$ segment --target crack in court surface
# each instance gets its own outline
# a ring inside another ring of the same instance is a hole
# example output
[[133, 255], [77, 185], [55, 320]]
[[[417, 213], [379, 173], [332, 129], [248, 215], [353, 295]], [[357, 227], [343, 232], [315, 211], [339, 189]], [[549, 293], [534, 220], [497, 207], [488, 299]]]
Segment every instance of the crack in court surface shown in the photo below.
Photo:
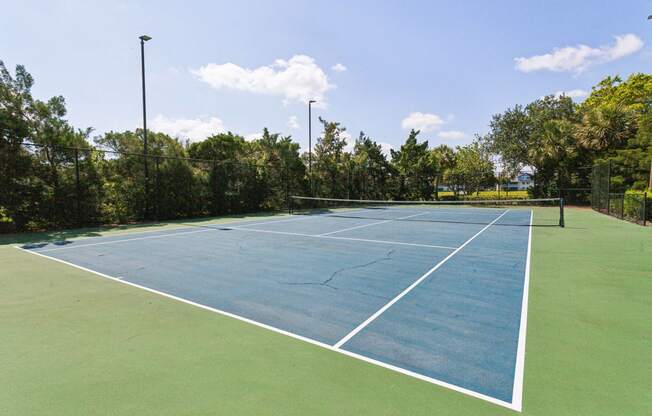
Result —
[[[302, 285], [314, 285], [327, 287], [335, 290], [339, 290], [339, 287], [330, 284], [338, 275], [344, 272], [357, 269], [368, 267], [383, 261], [391, 260], [394, 253], [395, 249], [392, 248], [382, 257], [363, 264], [355, 265], [347, 267], [344, 267], [335, 271], [326, 279], [320, 282], [288, 282], [278, 281], [278, 283], [285, 285], [295, 286]], [[367, 294], [362, 292], [358, 293]]]

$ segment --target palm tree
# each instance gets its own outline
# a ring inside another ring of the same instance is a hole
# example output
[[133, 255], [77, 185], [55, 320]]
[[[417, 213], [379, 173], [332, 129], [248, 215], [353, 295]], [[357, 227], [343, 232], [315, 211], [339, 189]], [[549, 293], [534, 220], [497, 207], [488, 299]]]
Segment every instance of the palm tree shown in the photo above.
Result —
[[571, 121], [563, 119], [553, 119], [545, 122], [541, 131], [537, 136], [537, 145], [529, 150], [529, 156], [538, 172], [557, 172], [557, 187], [561, 188], [563, 178], [567, 176], [564, 171], [565, 161], [575, 155], [574, 138], [574, 126]]
[[636, 126], [633, 118], [631, 112], [621, 107], [614, 107], [600, 108], [588, 112], [583, 115], [581, 123], [577, 127], [575, 133], [579, 144], [583, 147], [590, 150], [599, 151], [618, 146], [622, 144], [630, 137], [635, 134]]
[[432, 150], [432, 154], [433, 158], [437, 161], [438, 168], [438, 172], [435, 176], [435, 199], [438, 200], [439, 199], [438, 188], [439, 190], [440, 181], [447, 172], [454, 167], [455, 161], [455, 155], [454, 150], [450, 147], [446, 145], [439, 145]]

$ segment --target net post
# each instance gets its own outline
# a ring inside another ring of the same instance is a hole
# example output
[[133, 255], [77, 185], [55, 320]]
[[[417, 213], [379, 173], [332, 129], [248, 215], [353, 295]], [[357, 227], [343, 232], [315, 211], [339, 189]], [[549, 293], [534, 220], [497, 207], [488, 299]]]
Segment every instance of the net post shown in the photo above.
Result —
[[292, 197], [288, 197], [287, 201], [288, 213], [289, 215], [293, 214], [293, 199]]
[[563, 228], [565, 227], [564, 210], [564, 199], [560, 197], [559, 201], [560, 217], [559, 222], [559, 226]]

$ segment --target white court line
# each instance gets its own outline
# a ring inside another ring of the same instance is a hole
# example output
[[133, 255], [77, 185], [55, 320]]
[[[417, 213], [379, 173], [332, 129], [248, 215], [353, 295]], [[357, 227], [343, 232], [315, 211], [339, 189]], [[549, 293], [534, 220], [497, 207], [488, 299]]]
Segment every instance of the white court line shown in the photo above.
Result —
[[[246, 221], [234, 221], [223, 223], [214, 223], [206, 225], [199, 225], [204, 229], [198, 230], [187, 226], [185, 227], [180, 227], [177, 229], [184, 229], [191, 228], [192, 231], [166, 233], [154, 236], [147, 236], [130, 238], [85, 244], [67, 246], [41, 250], [38, 252], [45, 252], [56, 251], [89, 246], [103, 245], [116, 243], [168, 237], [173, 237], [179, 235], [184, 235], [210, 231], [219, 231], [219, 227], [228, 227], [229, 224], [238, 224]], [[270, 221], [252, 224], [244, 224], [241, 226], [258, 225], [262, 225], [272, 223], [281, 222], [296, 221], [305, 219], [307, 218], [294, 218], [282, 220]], [[163, 231], [165, 230], [145, 230], [144, 232], [150, 232]], [[135, 235], [140, 232], [134, 232]], [[104, 237], [112, 237], [110, 236], [101, 236]]]
[[523, 384], [524, 378], [524, 366], [525, 356], [526, 334], [528, 306], [528, 298], [530, 275], [530, 269], [532, 237], [533, 211], [530, 216], [528, 243], [523, 291], [518, 344], [512, 398], [512, 404], [519, 413], [522, 409]]
[[229, 229], [234, 230], [276, 234], [285, 235], [306, 237], [313, 238], [326, 239], [341, 240], [356, 241], [373, 243], [384, 244], [413, 246], [418, 247], [433, 248], [453, 250], [457, 248], [455, 247], [414, 243], [400, 242], [384, 240], [365, 239], [348, 237], [342, 237], [322, 235], [318, 235], [299, 233], [278, 231], [257, 229], [242, 227], [228, 227]]
[[399, 300], [403, 297], [439, 268], [472, 241], [500, 219], [510, 210], [508, 209], [483, 228], [428, 271], [399, 294], [354, 329], [341, 339], [334, 345], [334, 348], [339, 348], [349, 340], [372, 322]]
[[415, 214], [411, 215], [394, 219], [386, 220], [369, 224], [367, 224], [351, 227], [330, 232], [321, 234], [318, 236], [328, 236], [333, 234], [356, 229], [383, 224], [386, 223], [399, 220], [402, 220], [418, 216], [423, 215], [429, 214], [429, 212], [422, 212]]
[[[219, 231], [219, 227], [236, 228], [234, 227], [229, 227], [229, 224], [238, 224], [245, 222], [240, 227], [262, 225], [276, 223], [282, 223], [286, 222], [297, 221], [324, 216], [329, 216], [326, 214], [318, 214], [320, 215], [315, 215], [298, 218], [293, 218], [281, 220], [274, 220], [250, 224], [245, 223], [250, 220], [237, 221], [233, 221], [221, 223], [212, 223], [205, 225], [199, 225], [202, 227], [208, 227], [200, 230], [194, 229], [190, 231], [163, 234], [152, 236], [146, 236], [107, 241], [86, 244], [74, 245], [63, 247], [58, 247], [49, 249], [39, 250], [39, 252], [44, 252], [57, 251], [90, 246], [103, 245], [148, 239], [152, 239], [168, 237], [173, 237], [179, 235], [184, 235], [210, 231]], [[142, 231], [136, 231], [129, 234], [137, 234], [151, 232], [162, 232], [166, 230], [144, 230]], [[184, 226], [186, 227], [179, 227], [171, 230], [187, 229], [192, 227]], [[72, 241], [84, 241], [86, 238], [71, 240]], [[108, 237], [109, 238], [112, 236], [102, 236], [98, 238]], [[358, 212], [370, 211], [368, 209], [363, 211], [355, 211]]]
[[148, 236], [131, 238], [118, 240], [114, 240], [94, 243], [77, 245], [71, 245], [64, 247], [60, 247], [49, 249], [39, 250], [39, 252], [44, 252], [57, 251], [69, 249], [76, 248], [91, 246], [103, 245], [117, 243], [150, 239], [170, 237], [211, 231], [216, 231], [219, 229], [213, 228], [208, 228], [210, 229], [205, 229], [189, 231], [185, 232], [164, 234], [153, 236]]
[[514, 407], [512, 403], [505, 401], [433, 378], [380, 361], [359, 354], [334, 347], [328, 344], [268, 325], [242, 316], [205, 305], [183, 298], [111, 276], [85, 267], [33, 251], [24, 249], [18, 246], [13, 246], [22, 251], [67, 265], [102, 277], [113, 281], [140, 289], [177, 301], [244, 322], [308, 343], [319, 347], [381, 367], [442, 387], [476, 398], [513, 410], [521, 411]]
[[[321, 237], [342, 240], [363, 241], [371, 243], [407, 245], [411, 246], [422, 247], [440, 248], [454, 250], [455, 247], [442, 246], [426, 244], [406, 243], [395, 242], [379, 240], [371, 240], [354, 238], [334, 237], [328, 237], [325, 235], [318, 235], [295, 233], [276, 231], [259, 230], [245, 227], [256, 225], [271, 224], [280, 222], [297, 221], [313, 217], [303, 217], [284, 220], [270, 221], [253, 224], [245, 224], [240, 227], [229, 227], [227, 223], [217, 224], [213, 227], [205, 228], [200, 230], [186, 231], [178, 233], [172, 233], [156, 235], [150, 235], [142, 237], [126, 238], [120, 240], [102, 241], [95, 243], [72, 245], [47, 249], [37, 251], [40, 253], [44, 253], [52, 251], [69, 250], [69, 249], [120, 243], [132, 241], [148, 240], [157, 238], [174, 237], [179, 235], [183, 235], [207, 232], [208, 231], [220, 231], [220, 228], [226, 228], [244, 231], [253, 231], [277, 234], [294, 235], [306, 237]], [[424, 215], [422, 214], [415, 214], [405, 218], [413, 217], [417, 215]]]

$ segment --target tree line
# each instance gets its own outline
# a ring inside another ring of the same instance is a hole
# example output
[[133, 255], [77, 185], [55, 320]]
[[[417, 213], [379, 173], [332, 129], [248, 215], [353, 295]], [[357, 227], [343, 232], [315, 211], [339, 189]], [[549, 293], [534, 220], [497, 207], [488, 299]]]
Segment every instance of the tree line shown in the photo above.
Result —
[[[355, 139], [352, 151], [347, 151], [347, 131], [340, 123], [319, 118], [323, 130], [314, 145], [312, 166], [309, 172], [308, 154], [290, 137], [264, 130], [260, 138], [249, 141], [232, 132], [215, 134], [199, 142], [184, 141], [158, 132], [148, 131], [148, 158], [143, 157], [143, 130], [110, 132], [95, 137], [91, 128], [77, 129], [66, 120], [65, 99], [59, 96], [42, 102], [32, 96], [33, 77], [20, 65], [13, 75], [0, 63], [0, 230], [13, 231], [109, 223], [124, 223], [148, 219], [170, 219], [284, 209], [290, 194], [343, 198], [370, 199], [425, 200], [460, 197], [486, 189], [525, 168], [532, 169], [536, 185], [531, 191], [532, 196], [556, 196], [560, 187], [587, 180], [583, 168], [599, 160], [612, 159], [633, 169], [619, 179], [624, 187], [644, 189], [646, 176], [640, 170], [652, 160], [650, 102], [652, 94], [652, 79], [647, 75], [637, 73], [624, 82], [617, 77], [604, 79], [581, 105], [566, 97], [548, 96], [525, 106], [515, 106], [493, 117], [488, 134], [476, 137], [471, 144], [454, 147], [443, 145], [430, 147], [427, 140], [420, 140], [420, 131], [411, 130], [401, 147], [386, 154], [380, 144], [363, 132]], [[505, 175], [496, 174], [496, 162], [505, 167]], [[439, 191], [443, 185], [453, 192], [442, 195]]]
[[490, 132], [481, 138], [482, 144], [492, 153], [497, 155], [508, 170], [517, 171], [524, 166], [532, 166], [535, 176], [534, 195], [551, 195], [566, 187], [588, 186], [587, 167], [610, 162], [613, 167], [611, 192], [642, 191], [650, 186], [652, 155], [652, 74], [632, 74], [625, 82], [619, 77], [608, 77], [593, 87], [589, 96], [581, 104], [575, 104], [570, 97], [549, 95], [524, 106], [516, 105], [499, 114], [494, 115], [490, 123]]

